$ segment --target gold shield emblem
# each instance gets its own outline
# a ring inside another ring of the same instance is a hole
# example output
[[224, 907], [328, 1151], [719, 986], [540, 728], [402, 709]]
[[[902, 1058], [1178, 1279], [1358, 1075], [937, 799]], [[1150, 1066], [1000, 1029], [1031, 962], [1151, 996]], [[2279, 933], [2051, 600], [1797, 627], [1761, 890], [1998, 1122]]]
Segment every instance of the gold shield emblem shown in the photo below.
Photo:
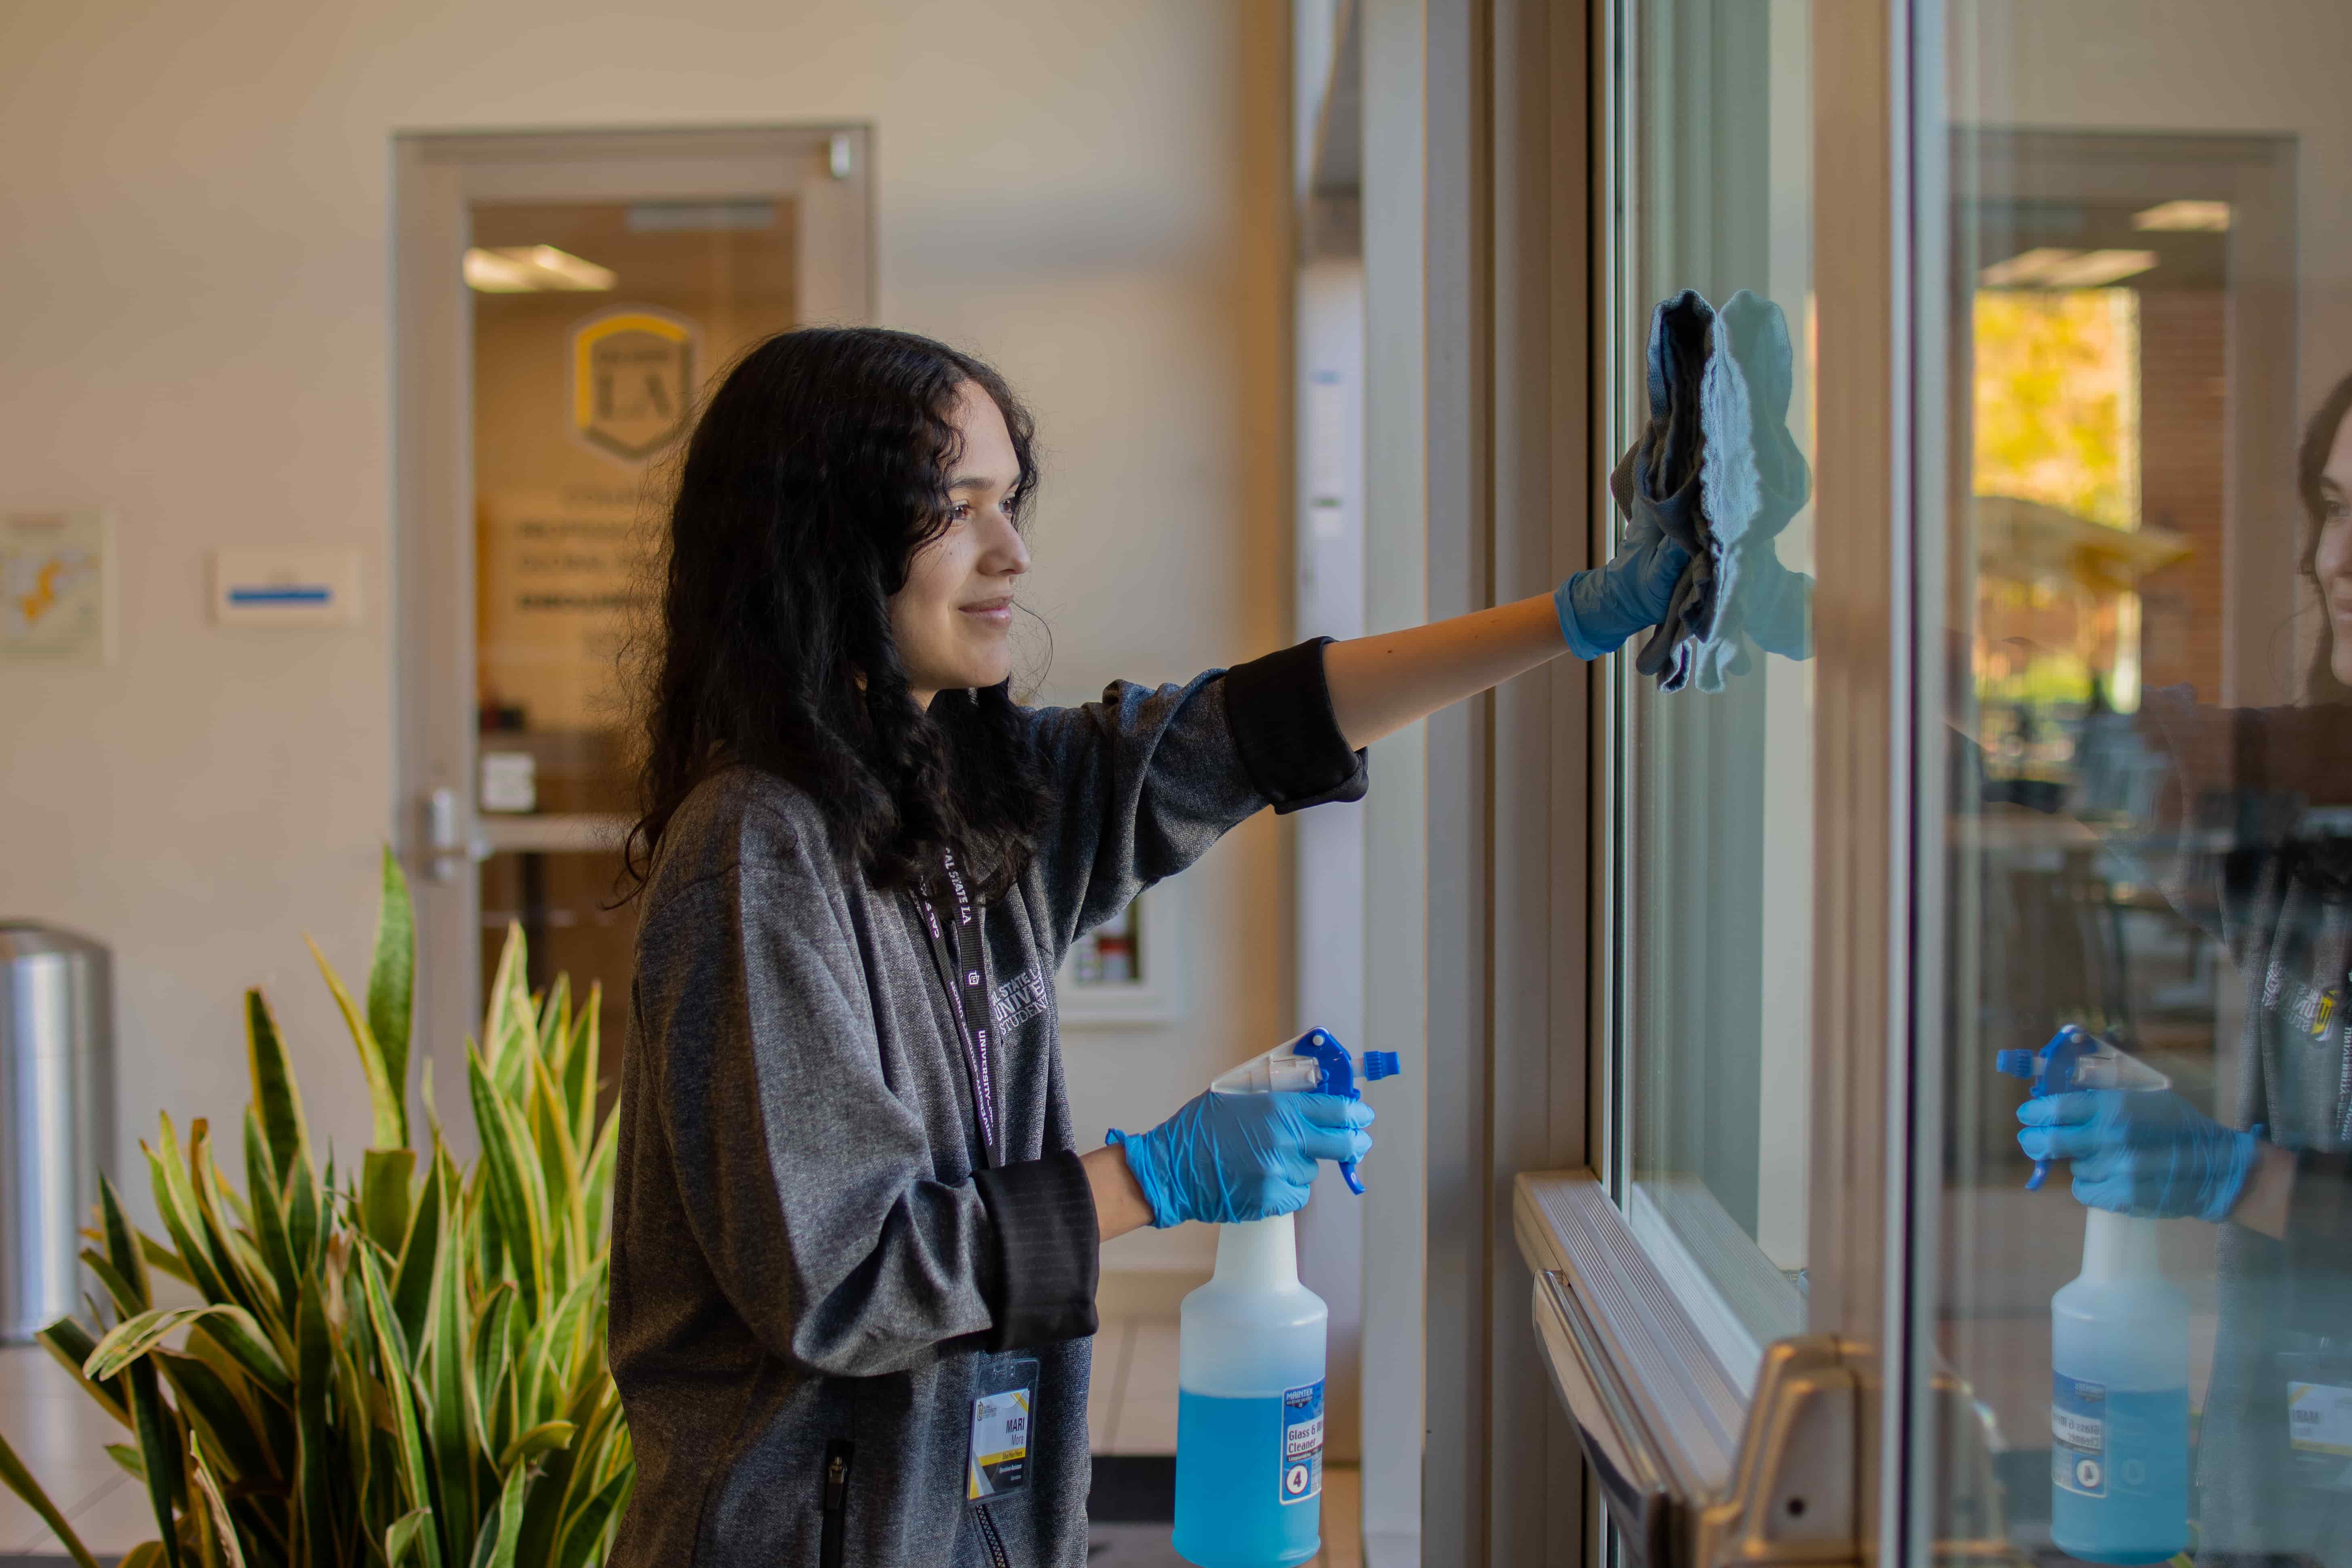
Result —
[[690, 321], [645, 307], [631, 307], [598, 314], [578, 322], [572, 333], [572, 426], [575, 434], [593, 447], [625, 462], [639, 465], [670, 445], [683, 433], [689, 413], [698, 330]]

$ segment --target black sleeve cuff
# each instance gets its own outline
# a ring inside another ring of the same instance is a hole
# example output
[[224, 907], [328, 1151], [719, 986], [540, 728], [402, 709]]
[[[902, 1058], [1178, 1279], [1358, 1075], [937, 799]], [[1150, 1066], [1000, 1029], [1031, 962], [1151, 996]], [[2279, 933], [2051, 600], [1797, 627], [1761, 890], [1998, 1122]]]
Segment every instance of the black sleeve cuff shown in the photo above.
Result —
[[1038, 1159], [978, 1171], [974, 1183], [992, 1219], [994, 1251], [992, 1279], [983, 1285], [994, 1321], [987, 1343], [991, 1351], [1005, 1351], [1092, 1335], [1097, 1328], [1095, 1300], [1098, 1267], [1099, 1237], [1092, 1192], [1083, 1163], [1075, 1152], [1058, 1152]]
[[1356, 801], [1368, 792], [1368, 773], [1364, 752], [1349, 749], [1338, 725], [1324, 671], [1323, 647], [1332, 639], [1316, 638], [1228, 669], [1223, 680], [1227, 721], [1244, 768], [1255, 787], [1282, 814], [1332, 801]]

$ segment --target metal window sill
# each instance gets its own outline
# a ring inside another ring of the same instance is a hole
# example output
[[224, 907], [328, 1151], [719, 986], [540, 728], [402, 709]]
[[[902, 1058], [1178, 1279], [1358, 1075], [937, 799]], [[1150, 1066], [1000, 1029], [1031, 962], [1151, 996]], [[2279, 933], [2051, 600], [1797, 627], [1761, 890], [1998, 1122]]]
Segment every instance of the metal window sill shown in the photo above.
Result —
[[1536, 1277], [1531, 1308], [1540, 1349], [1556, 1392], [1574, 1423], [1621, 1531], [1650, 1538], [1637, 1544], [1637, 1556], [1650, 1563], [1677, 1559], [1664, 1539], [1686, 1527], [1687, 1500], [1715, 1497], [1729, 1484], [1746, 1416], [1747, 1393], [1717, 1360], [1701, 1331], [1595, 1177], [1589, 1172], [1523, 1173], [1515, 1183], [1514, 1227], [1522, 1254]]

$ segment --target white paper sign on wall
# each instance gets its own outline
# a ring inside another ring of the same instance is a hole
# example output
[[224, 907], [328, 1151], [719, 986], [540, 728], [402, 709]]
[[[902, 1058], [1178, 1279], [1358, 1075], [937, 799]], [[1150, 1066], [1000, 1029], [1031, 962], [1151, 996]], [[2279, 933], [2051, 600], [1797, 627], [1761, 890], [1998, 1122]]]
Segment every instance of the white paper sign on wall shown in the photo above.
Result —
[[218, 626], [292, 628], [343, 627], [360, 624], [360, 555], [356, 550], [299, 546], [222, 548], [212, 552], [212, 616]]

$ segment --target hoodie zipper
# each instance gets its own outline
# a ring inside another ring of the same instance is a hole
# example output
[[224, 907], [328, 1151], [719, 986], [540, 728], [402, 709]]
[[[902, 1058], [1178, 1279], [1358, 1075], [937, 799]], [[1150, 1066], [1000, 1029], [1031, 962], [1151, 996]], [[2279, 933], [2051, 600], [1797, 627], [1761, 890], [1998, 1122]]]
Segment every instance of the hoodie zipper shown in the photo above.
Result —
[[989, 1552], [992, 1568], [1012, 1568], [1012, 1563], [1000, 1533], [986, 1505], [982, 1503], [975, 1510], [984, 1541]]
[[819, 1568], [841, 1568], [844, 1563], [846, 1487], [854, 1450], [852, 1443], [835, 1438], [827, 1443], [824, 1479]]

